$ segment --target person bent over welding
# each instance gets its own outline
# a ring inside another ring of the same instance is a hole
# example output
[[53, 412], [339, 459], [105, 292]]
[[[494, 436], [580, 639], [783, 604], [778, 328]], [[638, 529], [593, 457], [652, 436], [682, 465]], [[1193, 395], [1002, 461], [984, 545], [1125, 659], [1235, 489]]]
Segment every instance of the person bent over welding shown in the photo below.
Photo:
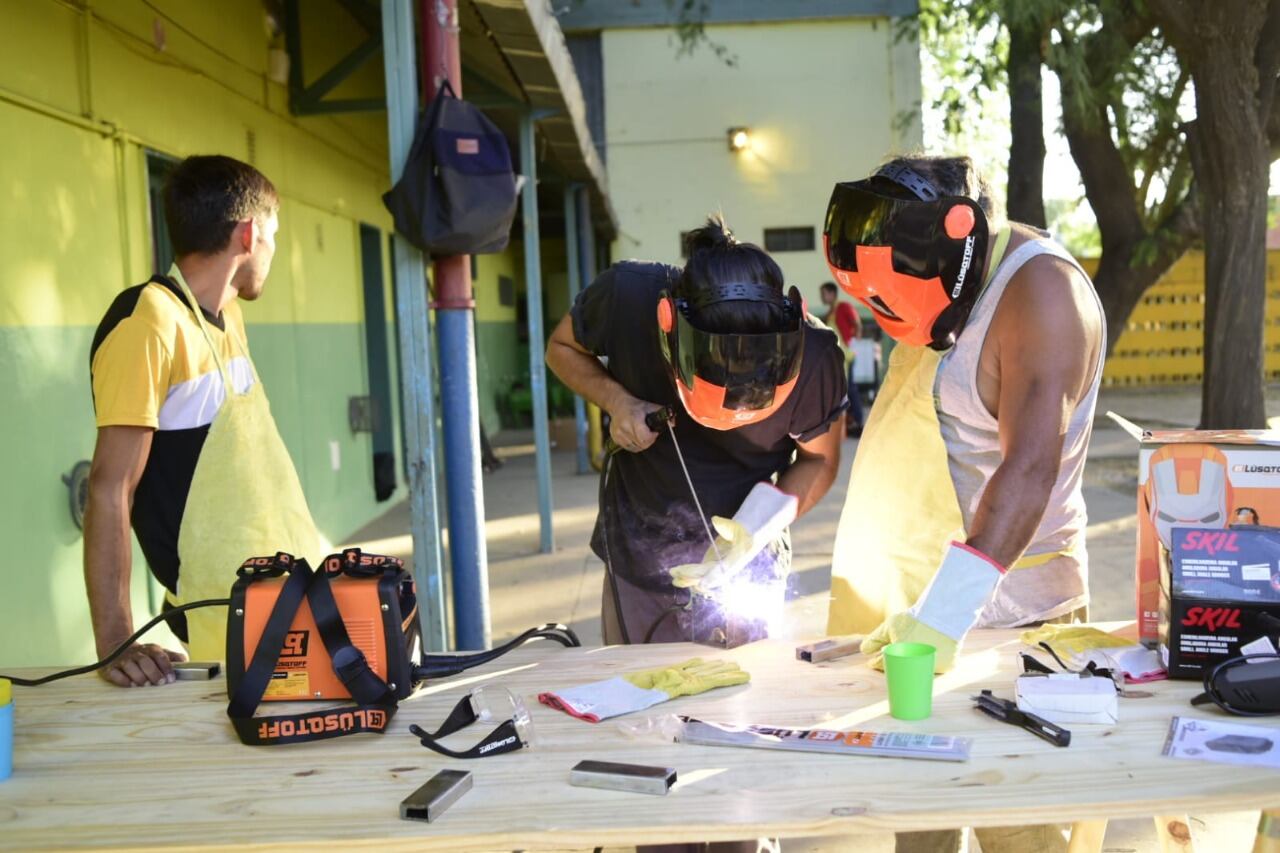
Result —
[[566, 385], [610, 415], [611, 452], [604, 466], [592, 550], [607, 564], [602, 604], [602, 633], [606, 643], [693, 641], [728, 648], [763, 637], [781, 612], [790, 562], [788, 524], [816, 504], [835, 480], [847, 401], [843, 359], [835, 334], [808, 316], [797, 289], [785, 290], [781, 269], [762, 249], [735, 239], [719, 216], [687, 235], [685, 268], [628, 260], [605, 270], [581, 295], [551, 335], [545, 361]]
[[[934, 645], [938, 671], [949, 669], [973, 626], [1010, 627], [1082, 617], [1088, 601], [1085, 509], [1081, 485], [1105, 350], [1105, 321], [1091, 281], [1068, 252], [1035, 227], [1002, 222], [989, 191], [968, 157], [894, 159], [863, 181], [836, 184], [828, 209], [823, 243], [834, 278], [849, 294], [863, 302], [896, 345], [858, 448], [836, 540], [828, 632], [867, 635], [862, 647], [877, 667], [882, 646], [900, 640]], [[1049, 826], [978, 830], [983, 850], [1066, 850], [1062, 834]], [[961, 844], [958, 831], [899, 834], [898, 850], [956, 851]]]

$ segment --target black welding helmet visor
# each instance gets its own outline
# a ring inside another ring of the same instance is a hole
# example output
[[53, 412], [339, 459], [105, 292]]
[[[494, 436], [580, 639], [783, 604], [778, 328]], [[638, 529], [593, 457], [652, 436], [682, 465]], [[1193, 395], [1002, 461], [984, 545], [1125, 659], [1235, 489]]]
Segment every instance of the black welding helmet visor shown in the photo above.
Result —
[[689, 319], [689, 302], [663, 293], [658, 308], [662, 352], [673, 372], [678, 394], [691, 417], [704, 426], [724, 431], [763, 420], [782, 406], [792, 391], [798, 378], [803, 350], [803, 304], [797, 288], [791, 288], [786, 299], [763, 285], [727, 285], [714, 301], [731, 301], [735, 298], [768, 300], [782, 306], [785, 326], [780, 331], [756, 334], [719, 334], [700, 329]]
[[833, 276], [845, 291], [868, 306], [885, 332], [900, 342], [946, 349], [955, 343], [981, 291], [990, 229], [982, 208], [970, 198], [940, 195], [928, 182], [907, 168], [885, 169], [866, 180], [836, 184], [830, 200], [824, 230], [824, 251]]

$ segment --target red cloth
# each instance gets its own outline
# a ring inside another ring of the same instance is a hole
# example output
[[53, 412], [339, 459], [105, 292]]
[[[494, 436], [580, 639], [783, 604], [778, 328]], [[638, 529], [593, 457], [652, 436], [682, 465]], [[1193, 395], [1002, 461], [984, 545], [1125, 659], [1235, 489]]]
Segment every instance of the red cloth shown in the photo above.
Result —
[[836, 328], [843, 344], [847, 346], [858, 335], [860, 322], [852, 303], [841, 301], [836, 303], [834, 307]]

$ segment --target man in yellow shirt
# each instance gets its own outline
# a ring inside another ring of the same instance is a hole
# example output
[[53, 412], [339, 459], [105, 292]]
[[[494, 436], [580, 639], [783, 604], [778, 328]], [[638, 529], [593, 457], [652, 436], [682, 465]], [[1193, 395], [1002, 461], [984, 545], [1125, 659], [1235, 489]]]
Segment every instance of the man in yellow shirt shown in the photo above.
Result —
[[[278, 196], [272, 183], [253, 167], [225, 156], [196, 156], [179, 163], [164, 190], [165, 216], [176, 259], [169, 272], [119, 293], [96, 331], [89, 359], [98, 436], [92, 464], [85, 530], [84, 570], [97, 650], [104, 657], [133, 633], [129, 594], [131, 567], [130, 525], [154, 576], [167, 589], [166, 609], [196, 600], [226, 597], [241, 562], [248, 557], [281, 550], [314, 558], [320, 544], [293, 467], [274, 424], [250, 356], [238, 300], [259, 298], [276, 248]], [[185, 655], [153, 644], [135, 644], [101, 674], [119, 687], [163, 684], [175, 680], [171, 662]], [[225, 650], [225, 606], [172, 614], [169, 625], [198, 659], [222, 659]]]

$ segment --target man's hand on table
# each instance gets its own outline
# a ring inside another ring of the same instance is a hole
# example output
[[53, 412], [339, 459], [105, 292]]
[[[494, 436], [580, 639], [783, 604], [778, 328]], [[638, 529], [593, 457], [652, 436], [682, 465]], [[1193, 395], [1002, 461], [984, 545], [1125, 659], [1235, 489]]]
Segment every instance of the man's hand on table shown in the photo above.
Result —
[[156, 644], [135, 644], [125, 650], [112, 664], [98, 671], [102, 678], [119, 687], [130, 687], [168, 684], [178, 680], [172, 664], [186, 660], [186, 654], [166, 649]]

